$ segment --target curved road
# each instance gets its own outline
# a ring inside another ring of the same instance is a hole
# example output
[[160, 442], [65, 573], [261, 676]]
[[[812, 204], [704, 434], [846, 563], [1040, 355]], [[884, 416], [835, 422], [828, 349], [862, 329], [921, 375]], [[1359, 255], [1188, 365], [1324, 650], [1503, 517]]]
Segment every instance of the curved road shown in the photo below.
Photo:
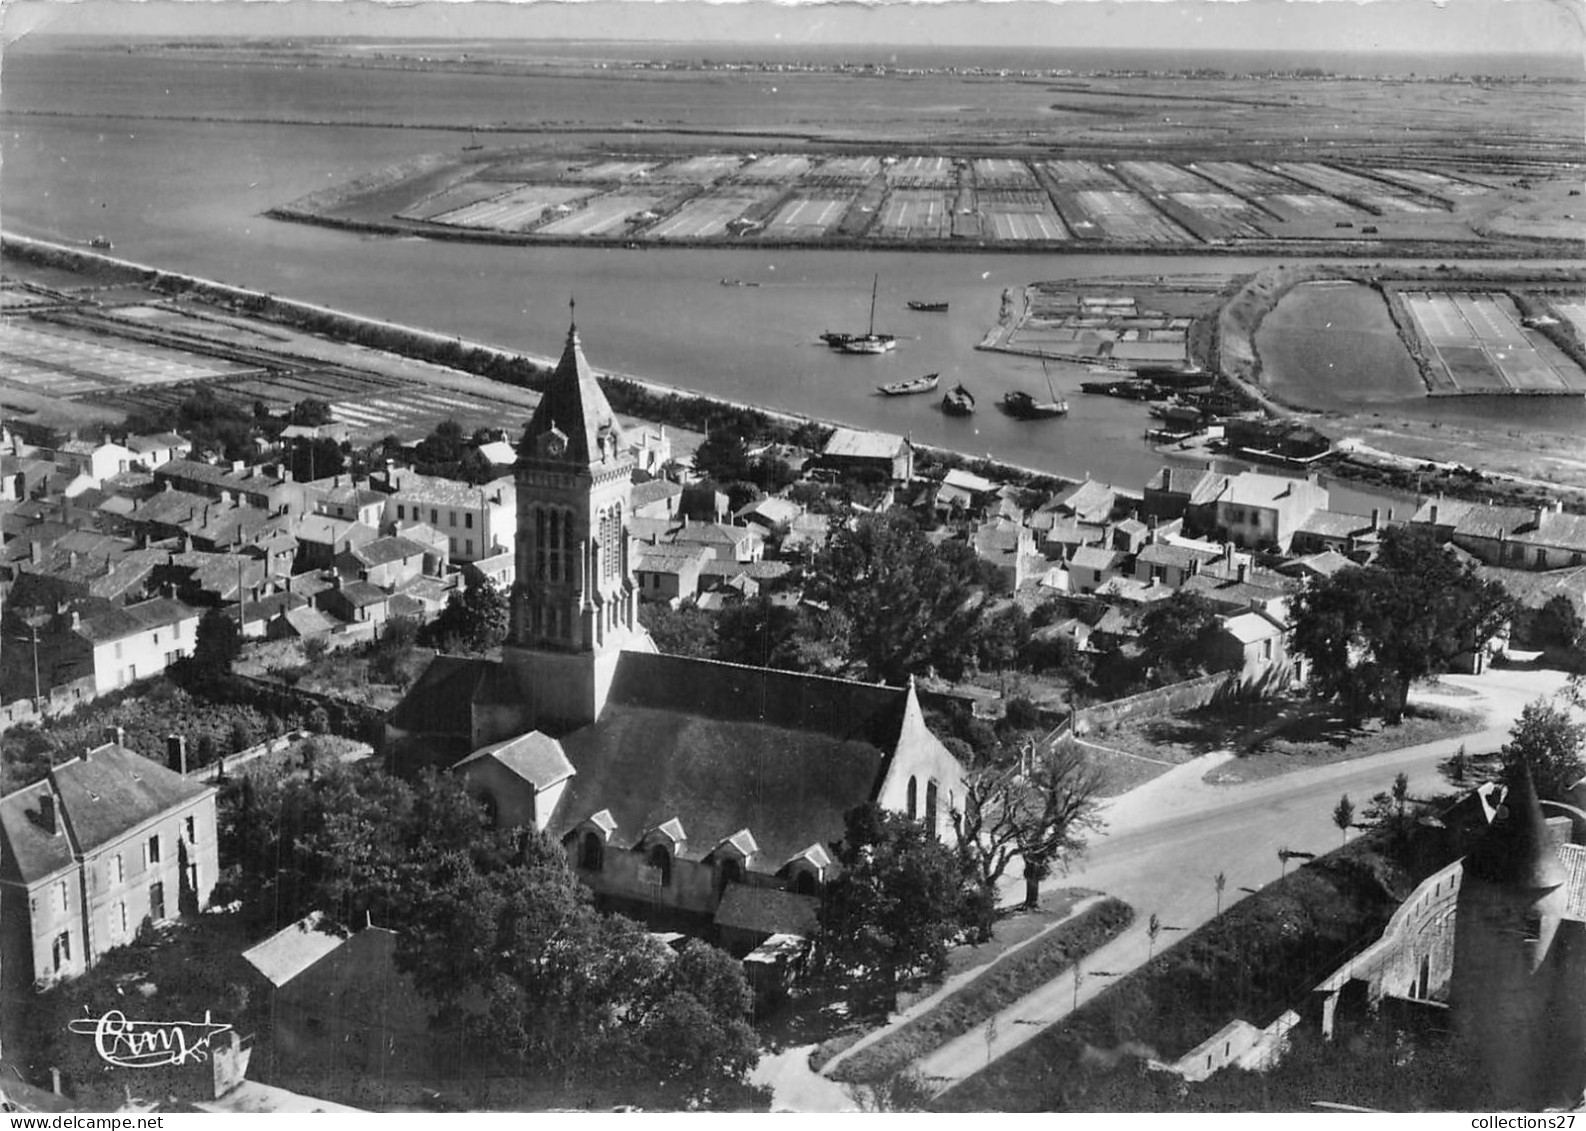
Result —
[[[1154, 912], [1164, 926], [1157, 947], [1169, 947], [1182, 931], [1193, 930], [1212, 918], [1216, 909], [1215, 876], [1221, 871], [1227, 878], [1223, 907], [1280, 876], [1279, 847], [1322, 853], [1338, 845], [1340, 835], [1330, 816], [1340, 795], [1347, 792], [1360, 810], [1371, 795], [1388, 789], [1399, 772], [1408, 774], [1412, 797], [1447, 789], [1437, 768], [1463, 744], [1473, 754], [1495, 751], [1507, 741], [1514, 721], [1528, 702], [1559, 691], [1567, 679], [1561, 672], [1492, 670], [1481, 676], [1442, 676], [1443, 682], [1475, 692], [1475, 697], [1418, 695], [1416, 700], [1485, 711], [1485, 725], [1476, 733], [1244, 784], [1208, 785], [1200, 778], [1231, 754], [1212, 754], [1177, 768], [1112, 801], [1104, 812], [1109, 827], [1093, 841], [1089, 857], [1059, 882], [1099, 889], [1126, 901], [1136, 909], [1136, 925], [1083, 961], [1082, 969], [1123, 974], [1147, 960], [1149, 947], [1146, 925]], [[1072, 976], [1067, 972], [998, 1015], [992, 1047], [988, 1050], [984, 1025], [917, 1061], [915, 1068], [942, 1091], [1025, 1042], [1068, 1013], [1076, 1000]], [[1077, 994], [1080, 1005], [1099, 994], [1111, 979], [1086, 975]], [[1004, 898], [1022, 889], [1022, 879], [1005, 884]]]

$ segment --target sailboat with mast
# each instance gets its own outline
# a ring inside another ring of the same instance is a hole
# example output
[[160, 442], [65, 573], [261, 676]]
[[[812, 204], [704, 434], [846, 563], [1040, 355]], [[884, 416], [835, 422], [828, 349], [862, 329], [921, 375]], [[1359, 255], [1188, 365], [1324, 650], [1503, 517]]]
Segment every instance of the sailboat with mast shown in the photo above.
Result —
[[1020, 390], [1011, 391], [1005, 394], [1002, 400], [1002, 407], [1010, 415], [1020, 419], [1046, 419], [1067, 415], [1068, 405], [1066, 401], [1057, 397], [1053, 389], [1049, 372], [1043, 358], [1042, 367], [1048, 387], [1049, 401], [1037, 401], [1030, 393]]
[[876, 334], [874, 326], [874, 318], [879, 278], [878, 273], [873, 280], [872, 297], [868, 330], [865, 335], [844, 336], [841, 341], [835, 343], [842, 352], [852, 354], [877, 355], [896, 349], [896, 340], [894, 335], [886, 334]]

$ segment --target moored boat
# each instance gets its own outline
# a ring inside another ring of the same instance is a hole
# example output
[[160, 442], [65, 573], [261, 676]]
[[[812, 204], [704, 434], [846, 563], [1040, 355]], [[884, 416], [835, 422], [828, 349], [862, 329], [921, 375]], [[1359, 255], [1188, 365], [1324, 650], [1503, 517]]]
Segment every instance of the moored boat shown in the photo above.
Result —
[[946, 313], [950, 304], [946, 301], [933, 301], [911, 300], [906, 303], [909, 310], [919, 312]]
[[828, 345], [845, 353], [865, 355], [878, 355], [896, 348], [896, 339], [894, 335], [876, 333], [874, 327], [874, 316], [879, 278], [878, 274], [873, 281], [868, 332], [862, 335], [827, 332], [820, 336]]
[[877, 387], [880, 392], [889, 396], [898, 396], [924, 393], [933, 391], [939, 386], [939, 373], [932, 373], [917, 378], [879, 385]]
[[1098, 394], [1133, 400], [1147, 400], [1156, 394], [1157, 386], [1151, 381], [1139, 379], [1125, 379], [1121, 380], [1081, 382], [1080, 387], [1082, 392], [1089, 394]]
[[975, 412], [976, 404], [974, 396], [960, 383], [947, 393], [943, 398], [941, 403], [942, 411], [949, 415], [966, 416]]
[[1068, 406], [1065, 400], [1038, 401], [1029, 393], [1016, 389], [1005, 394], [1001, 403], [1003, 408], [1008, 414], [1020, 419], [1044, 419], [1065, 415], [1068, 411]]

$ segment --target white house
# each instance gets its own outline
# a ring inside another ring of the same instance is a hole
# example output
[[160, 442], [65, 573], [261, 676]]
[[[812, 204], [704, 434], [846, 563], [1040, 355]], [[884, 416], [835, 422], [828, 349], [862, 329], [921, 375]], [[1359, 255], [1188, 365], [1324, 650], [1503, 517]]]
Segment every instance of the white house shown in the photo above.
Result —
[[138, 604], [104, 610], [86, 618], [74, 618], [72, 632], [87, 644], [92, 653], [96, 694], [103, 694], [163, 671], [178, 660], [191, 654], [195, 645], [201, 611], [175, 599], [160, 598]]

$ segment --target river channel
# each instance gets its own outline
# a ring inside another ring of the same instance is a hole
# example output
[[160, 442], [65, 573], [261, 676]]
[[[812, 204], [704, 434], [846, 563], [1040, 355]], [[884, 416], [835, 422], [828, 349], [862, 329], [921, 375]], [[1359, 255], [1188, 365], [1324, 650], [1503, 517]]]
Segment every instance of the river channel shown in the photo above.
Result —
[[[454, 130], [380, 128], [348, 121], [333, 72], [315, 72], [306, 84], [289, 69], [138, 59], [95, 81], [92, 55], [33, 51], [8, 53], [0, 168], [6, 230], [66, 243], [104, 234], [124, 258], [542, 355], [559, 351], [571, 297], [591, 364], [743, 401], [912, 436], [919, 441], [1076, 477], [1087, 474], [1135, 488], [1164, 460], [1143, 439], [1149, 420], [1142, 405], [1079, 394], [1083, 367], [1052, 364], [1051, 380], [1073, 409], [1065, 420], [1012, 421], [992, 406], [1007, 389], [1046, 390], [1039, 362], [974, 349], [996, 317], [1004, 289], [1040, 279], [1243, 273], [1271, 260], [1226, 257], [663, 249], [638, 250], [479, 246], [365, 235], [268, 220], [261, 213], [272, 205], [421, 154], [457, 149], [465, 141]], [[929, 372], [972, 388], [983, 409], [968, 420], [943, 417], [933, 397], [883, 398], [875, 385]], [[879, 358], [836, 355], [817, 340], [823, 330], [861, 330], [868, 323], [872, 280], [879, 278], [875, 328], [899, 336], [897, 351]], [[341, 83], [425, 83], [429, 76], [352, 72]], [[460, 105], [424, 119], [489, 120], [486, 107]], [[948, 314], [910, 313], [907, 299], [947, 301]], [[359, 88], [359, 104], [375, 115], [380, 93]], [[245, 101], [272, 121], [235, 121]], [[224, 105], [227, 120], [197, 120], [213, 105]], [[451, 83], [447, 99], [478, 96]], [[1398, 402], [1395, 412], [1415, 413], [1417, 402]]]

